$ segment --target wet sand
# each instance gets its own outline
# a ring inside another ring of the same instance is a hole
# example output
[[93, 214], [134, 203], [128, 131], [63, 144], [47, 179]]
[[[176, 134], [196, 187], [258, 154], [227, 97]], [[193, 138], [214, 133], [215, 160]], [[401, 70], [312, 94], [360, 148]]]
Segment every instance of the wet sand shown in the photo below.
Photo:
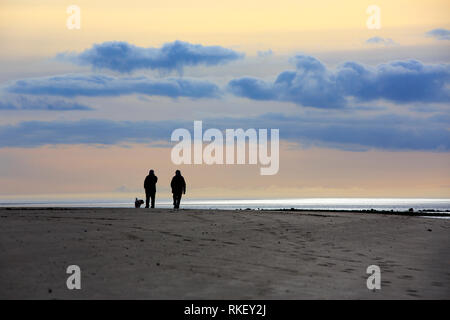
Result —
[[[288, 212], [256, 211], [112, 209], [0, 208], [0, 299], [301, 299], [450, 299], [450, 220], [433, 218], [342, 212]], [[81, 269], [81, 290], [68, 290], [66, 286], [66, 267], [77, 264]], [[381, 270], [381, 290], [369, 291], [366, 285], [368, 265], [378, 265]]]

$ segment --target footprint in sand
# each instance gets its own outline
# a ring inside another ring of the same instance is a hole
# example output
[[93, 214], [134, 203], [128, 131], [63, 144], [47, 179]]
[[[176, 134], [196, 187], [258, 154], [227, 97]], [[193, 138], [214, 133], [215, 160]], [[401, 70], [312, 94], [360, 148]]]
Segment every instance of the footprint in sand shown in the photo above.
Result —
[[420, 295], [416, 293], [419, 291], [412, 289], [407, 289], [408, 295], [414, 297], [420, 297]]
[[435, 282], [437, 281], [433, 282], [432, 281], [431, 285], [437, 287], [441, 287], [444, 285], [440, 282]]
[[317, 265], [325, 267], [335, 266], [337, 264], [331, 263], [321, 263]]

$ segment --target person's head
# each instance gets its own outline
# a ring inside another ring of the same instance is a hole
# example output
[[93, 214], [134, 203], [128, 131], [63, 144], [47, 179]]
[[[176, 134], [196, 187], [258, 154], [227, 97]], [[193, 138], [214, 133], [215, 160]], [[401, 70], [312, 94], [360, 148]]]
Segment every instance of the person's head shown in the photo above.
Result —
[[180, 170], [176, 170], [175, 174], [176, 176], [180, 176], [181, 174]]
[[154, 170], [153, 169], [149, 171], [150, 176], [151, 175], [154, 175]]

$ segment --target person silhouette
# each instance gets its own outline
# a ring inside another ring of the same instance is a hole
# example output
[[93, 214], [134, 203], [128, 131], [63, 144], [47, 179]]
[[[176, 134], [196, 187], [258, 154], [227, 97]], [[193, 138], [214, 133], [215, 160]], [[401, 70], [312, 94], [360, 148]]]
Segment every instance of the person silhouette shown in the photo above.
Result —
[[144, 187], [146, 195], [146, 204], [145, 208], [149, 208], [150, 197], [151, 199], [151, 208], [154, 208], [155, 206], [156, 185], [158, 179], [156, 175], [154, 174], [154, 170], [150, 170], [148, 175], [145, 179], [144, 183]]
[[174, 209], [179, 209], [180, 204], [182, 196], [182, 194], [186, 194], [186, 185], [184, 177], [181, 174], [180, 170], [176, 170], [175, 175], [172, 179], [171, 183], [171, 187], [173, 195], [173, 199]]

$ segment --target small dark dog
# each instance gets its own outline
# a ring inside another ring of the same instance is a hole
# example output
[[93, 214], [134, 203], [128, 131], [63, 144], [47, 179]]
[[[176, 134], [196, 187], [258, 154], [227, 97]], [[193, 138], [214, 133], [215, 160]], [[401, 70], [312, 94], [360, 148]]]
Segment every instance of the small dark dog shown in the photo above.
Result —
[[144, 200], [136, 198], [135, 203], [135, 208], [140, 208], [142, 204], [143, 205], [144, 204]]

